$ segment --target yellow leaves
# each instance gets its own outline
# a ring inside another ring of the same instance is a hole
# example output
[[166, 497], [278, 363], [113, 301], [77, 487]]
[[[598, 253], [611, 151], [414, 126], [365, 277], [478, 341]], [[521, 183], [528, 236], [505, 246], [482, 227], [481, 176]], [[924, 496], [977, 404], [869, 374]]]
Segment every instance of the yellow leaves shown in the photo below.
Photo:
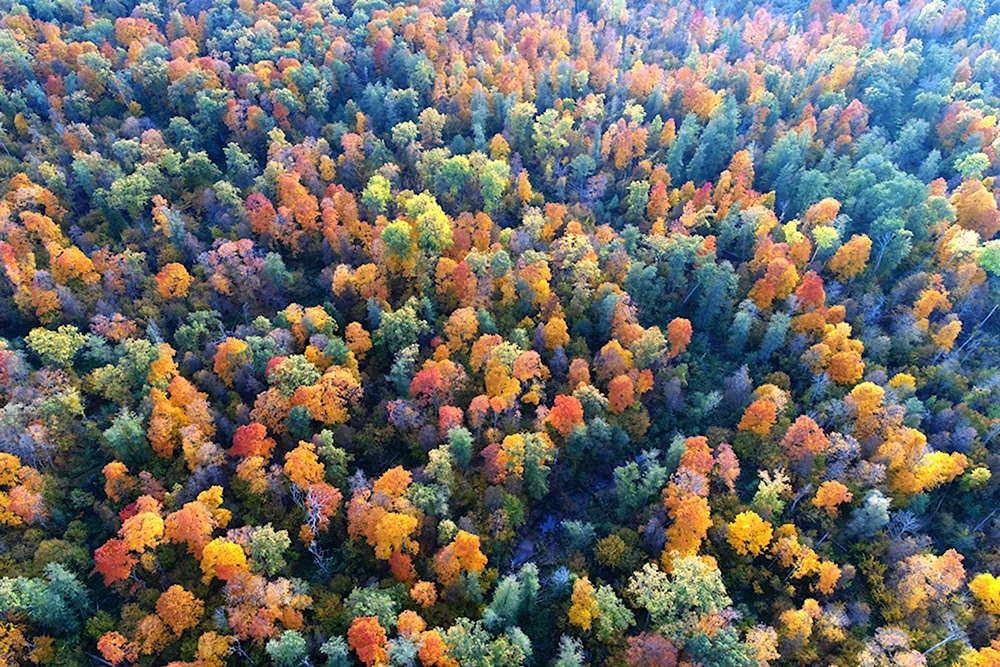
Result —
[[546, 350], [554, 350], [569, 343], [570, 339], [566, 323], [564, 319], [560, 317], [553, 317], [545, 324], [543, 331]]
[[462, 569], [468, 572], [480, 572], [484, 570], [487, 563], [487, 557], [480, 550], [480, 537], [460, 529], [456, 535], [451, 545]]
[[234, 367], [248, 363], [252, 360], [252, 354], [244, 341], [233, 337], [229, 337], [219, 344], [214, 359], [214, 372], [222, 378], [228, 386], [232, 387]]
[[214, 576], [226, 582], [237, 570], [245, 570], [247, 566], [246, 556], [241, 546], [220, 537], [214, 539], [205, 546], [201, 562], [201, 567], [203, 574], [202, 583], [208, 584]]
[[926, 491], [953, 480], [963, 473], [968, 463], [967, 457], [963, 454], [958, 452], [947, 453], [936, 451], [925, 454], [920, 460], [916, 467], [915, 474], [921, 489]]
[[251, 456], [241, 461], [237, 467], [237, 477], [248, 485], [250, 492], [259, 495], [266, 493], [268, 486], [265, 470], [265, 459], [260, 456]]
[[419, 549], [417, 542], [410, 537], [420, 524], [414, 516], [398, 513], [386, 513], [377, 523], [375, 529], [375, 553], [378, 558], [388, 560], [392, 553], [405, 550], [411, 553], [417, 553]]
[[969, 583], [968, 587], [975, 597], [985, 610], [992, 614], [1000, 615], [1000, 580], [989, 573], [980, 573]]
[[906, 373], [898, 373], [888, 381], [888, 386], [898, 392], [903, 393], [913, 393], [916, 389], [916, 380], [913, 375]]
[[319, 460], [315, 452], [315, 445], [301, 440], [297, 447], [285, 455], [284, 473], [295, 486], [304, 491], [308, 489], [310, 485], [323, 481], [325, 472], [325, 467]]
[[934, 342], [943, 352], [947, 353], [951, 351], [954, 345], [956, 339], [962, 328], [962, 321], [955, 319], [943, 325], [935, 334], [934, 332], [931, 337]]
[[806, 599], [801, 609], [789, 609], [781, 614], [780, 619], [782, 636], [791, 643], [797, 645], [804, 644], [812, 634], [813, 628], [813, 622], [821, 617], [822, 611], [817, 601], [812, 599]]
[[841, 568], [831, 561], [822, 561], [819, 567], [819, 579], [815, 585], [815, 589], [827, 595], [833, 592], [841, 575]]
[[223, 667], [226, 661], [226, 657], [231, 651], [234, 638], [228, 635], [221, 635], [213, 631], [204, 634], [199, 637], [196, 658], [203, 663], [207, 667]]
[[401, 498], [405, 493], [412, 481], [412, 474], [401, 466], [396, 466], [382, 474], [375, 482], [373, 488], [375, 493], [382, 493], [393, 499]]
[[599, 608], [595, 596], [595, 589], [588, 577], [580, 577], [574, 584], [571, 600], [572, 603], [568, 613], [569, 623], [586, 631], [590, 630], [593, 620], [599, 613]]
[[119, 533], [129, 551], [140, 552], [146, 549], [153, 549], [161, 543], [165, 533], [164, 521], [159, 513], [160, 509], [160, 503], [150, 496], [142, 496], [136, 502], [138, 512], [124, 521]]
[[885, 392], [881, 387], [871, 382], [864, 382], [853, 387], [848, 397], [848, 403], [854, 408], [855, 416], [855, 434], [857, 438], [862, 439], [872, 435], [880, 428], [880, 420]]
[[770, 544], [773, 534], [772, 526], [753, 511], [748, 511], [738, 514], [728, 528], [727, 540], [739, 555], [751, 554], [756, 557]]

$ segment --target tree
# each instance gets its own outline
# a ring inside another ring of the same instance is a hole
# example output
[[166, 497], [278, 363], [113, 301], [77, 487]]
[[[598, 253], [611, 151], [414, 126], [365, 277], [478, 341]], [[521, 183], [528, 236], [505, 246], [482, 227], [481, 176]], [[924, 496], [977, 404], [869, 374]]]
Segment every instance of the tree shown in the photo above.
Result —
[[782, 448], [791, 459], [797, 461], [809, 456], [816, 456], [826, 451], [830, 445], [829, 439], [815, 421], [807, 415], [800, 415], [786, 433], [781, 442]]
[[94, 553], [95, 565], [95, 570], [104, 576], [105, 587], [117, 581], [123, 581], [128, 579], [134, 566], [138, 563], [138, 559], [133, 556], [123, 540], [113, 539], [96, 549]]
[[675, 318], [668, 324], [668, 336], [670, 343], [670, 350], [668, 354], [668, 358], [674, 358], [684, 352], [690, 342], [692, 334], [691, 322], [684, 318]]
[[750, 431], [761, 437], [766, 437], [776, 422], [777, 418], [777, 406], [773, 401], [766, 399], [758, 399], [748, 406], [739, 422], [738, 429], [742, 431]]
[[866, 235], [853, 235], [849, 241], [842, 245], [828, 262], [828, 269], [832, 272], [843, 282], [850, 280], [865, 270], [870, 254], [872, 246], [872, 240]]
[[294, 630], [285, 630], [279, 638], [269, 640], [266, 645], [266, 652], [276, 666], [283, 667], [292, 667], [296, 665], [300, 665], [307, 654], [307, 647], [305, 639], [300, 633]]
[[172, 262], [165, 265], [162, 269], [156, 276], [158, 292], [163, 299], [173, 299], [186, 297], [188, 293], [193, 280], [184, 265], [176, 262]]
[[995, 578], [992, 574], [986, 573], [981, 573], [971, 580], [968, 586], [978, 602], [991, 614], [1000, 614], [1000, 579]]
[[678, 650], [674, 645], [660, 634], [656, 633], [644, 633], [628, 639], [628, 649], [625, 656], [626, 663], [630, 667], [676, 667], [678, 659]]
[[581, 577], [575, 581], [569, 611], [569, 622], [585, 631], [589, 631], [594, 619], [599, 613], [597, 602], [594, 597], [595, 589], [587, 577]]
[[240, 545], [229, 541], [224, 538], [218, 537], [209, 542], [204, 548], [201, 561], [201, 569], [203, 573], [202, 582], [206, 584], [214, 577], [226, 581], [239, 571], [247, 568], [246, 555]]
[[829, 480], [822, 483], [818, 489], [812, 502], [814, 506], [824, 509], [831, 516], [837, 516], [839, 505], [851, 502], [853, 495], [844, 484], [836, 480]]
[[699, 622], [726, 609], [731, 603], [717, 567], [696, 556], [678, 556], [672, 559], [672, 570], [669, 576], [650, 562], [630, 578], [627, 590], [637, 604], [649, 611], [652, 627], [677, 646], [682, 646], [701, 632]]
[[203, 602], [179, 585], [175, 584], [162, 593], [156, 602], [156, 612], [176, 636], [180, 636], [185, 630], [195, 627], [205, 611]]
[[761, 519], [754, 511], [748, 511], [738, 514], [728, 528], [727, 540], [739, 555], [750, 555], [757, 556], [770, 544], [773, 534], [772, 527], [770, 523]]
[[386, 660], [386, 654], [384, 648], [386, 640], [386, 634], [384, 629], [379, 623], [377, 617], [371, 616], [358, 617], [353, 620], [347, 634], [349, 646], [354, 650], [360, 660], [370, 667], [375, 664]]
[[573, 396], [557, 395], [554, 400], [554, 404], [547, 417], [547, 422], [561, 435], [565, 437], [569, 435], [575, 427], [583, 423], [584, 419], [583, 407], [579, 400]]

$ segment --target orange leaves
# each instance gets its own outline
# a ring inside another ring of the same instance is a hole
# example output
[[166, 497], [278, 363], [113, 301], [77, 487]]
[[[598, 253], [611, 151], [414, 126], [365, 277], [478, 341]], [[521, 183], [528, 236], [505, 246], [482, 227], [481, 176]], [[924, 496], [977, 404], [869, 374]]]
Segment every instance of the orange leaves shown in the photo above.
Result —
[[976, 231], [984, 241], [991, 239], [1000, 229], [1000, 216], [995, 196], [984, 185], [982, 181], [975, 179], [964, 180], [951, 197], [951, 202], [956, 211], [956, 222], [964, 228]]
[[400, 466], [385, 472], [375, 483], [373, 491], [363, 487], [357, 490], [349, 503], [348, 512], [348, 532], [351, 537], [364, 535], [369, 545], [373, 547], [378, 558], [388, 561], [394, 552], [418, 553], [419, 544], [411, 537], [420, 525], [419, 511], [404, 496], [413, 476]]
[[464, 350], [473, 343], [477, 333], [479, 325], [474, 308], [458, 308], [450, 315], [444, 329], [448, 347], [452, 351]]
[[425, 631], [420, 634], [418, 644], [420, 648], [418, 653], [420, 660], [425, 667], [448, 667], [455, 664], [455, 661], [448, 656], [448, 647], [437, 628], [429, 631]]
[[233, 337], [229, 337], [218, 345], [214, 360], [214, 372], [222, 378], [228, 386], [232, 387], [234, 369], [252, 361], [252, 353], [244, 341]]
[[745, 411], [737, 428], [742, 431], [750, 431], [762, 437], [766, 437], [776, 422], [778, 409], [776, 404], [772, 401], [767, 399], [758, 399], [749, 405]]
[[401, 498], [405, 493], [412, 481], [412, 474], [401, 466], [397, 466], [384, 472], [374, 484], [374, 492], [384, 494], [393, 499]]
[[583, 423], [584, 413], [581, 402], [573, 396], [557, 395], [554, 400], [554, 404], [546, 418], [547, 423], [563, 436], [568, 436], [575, 426]]
[[917, 326], [926, 331], [929, 326], [929, 318], [934, 311], [948, 312], [953, 307], [948, 298], [948, 291], [943, 288], [941, 275], [935, 275], [927, 289], [923, 290], [913, 307], [913, 314], [917, 321]]
[[205, 611], [203, 602], [179, 585], [173, 585], [158, 598], [156, 605], [156, 612], [176, 636], [180, 636], [185, 630], [195, 627]]
[[747, 296], [754, 301], [758, 307], [764, 310], [770, 309], [774, 301], [786, 298], [797, 286], [799, 279], [799, 275], [793, 263], [781, 256], [777, 256], [768, 261], [766, 274], [756, 282]]
[[826, 267], [844, 283], [864, 271], [870, 256], [872, 241], [867, 235], [855, 235], [840, 247], [829, 261]]
[[311, 605], [312, 599], [286, 578], [270, 581], [244, 568], [237, 568], [229, 575], [224, 589], [226, 618], [237, 639], [242, 640], [250, 639], [260, 642], [278, 633], [277, 622], [287, 629], [298, 629], [303, 625], [302, 611]]
[[332, 425], [345, 423], [350, 417], [348, 408], [360, 401], [363, 391], [358, 378], [349, 370], [340, 366], [334, 365], [329, 367], [314, 385], [298, 387], [292, 398], [292, 405], [304, 405], [308, 407], [313, 418], [325, 424]]
[[327, 530], [330, 520], [336, 513], [342, 500], [342, 495], [337, 488], [323, 482], [319, 482], [310, 486], [305, 498], [305, 508], [307, 520], [307, 528], [314, 537], [317, 532], [323, 532]]
[[121, 634], [115, 631], [110, 631], [101, 636], [97, 643], [97, 647], [103, 658], [111, 664], [116, 666], [124, 662], [132, 663], [138, 659], [138, 647]]
[[179, 263], [174, 262], [166, 265], [163, 268], [156, 276], [157, 288], [158, 292], [162, 298], [167, 299], [183, 298], [188, 294], [192, 279], [185, 266]]
[[664, 558], [672, 551], [678, 551], [682, 556], [697, 554], [701, 544], [707, 535], [707, 531], [713, 524], [707, 499], [697, 495], [685, 495], [674, 501], [667, 499], [667, 505], [669, 509], [669, 515], [673, 521], [672, 525], [667, 529], [667, 545], [664, 550]]
[[761, 519], [755, 512], [748, 511], [738, 514], [728, 528], [727, 540], [737, 553], [741, 555], [749, 554], [756, 556], [766, 549], [770, 543], [773, 535], [772, 527], [770, 523]]
[[432, 582], [422, 581], [418, 581], [411, 586], [409, 593], [412, 599], [423, 608], [428, 608], [434, 605], [437, 599], [437, 594], [435, 586]]
[[134, 486], [135, 480], [130, 477], [128, 469], [123, 463], [116, 461], [112, 461], [105, 466], [102, 471], [106, 479], [105, 488], [105, 494], [113, 501], [118, 502], [122, 500], [127, 492]]
[[318, 228], [317, 223], [319, 208], [316, 197], [309, 193], [300, 181], [300, 176], [293, 172], [286, 172], [277, 178], [277, 194], [282, 207], [287, 208], [302, 229], [308, 231], [312, 231]]
[[839, 505], [851, 502], [853, 495], [844, 484], [835, 480], [830, 480], [822, 483], [818, 489], [812, 503], [816, 507], [824, 509], [829, 516], [837, 516]]
[[830, 442], [826, 435], [816, 422], [808, 416], [800, 415], [789, 429], [781, 442], [781, 446], [787, 455], [793, 460], [797, 461], [809, 456], [815, 456], [823, 453], [830, 446]]
[[372, 343], [370, 335], [359, 322], [350, 322], [345, 329], [345, 340], [348, 347], [358, 360], [363, 360], [367, 353], [372, 348]]
[[180, 509], [168, 515], [165, 522], [165, 537], [170, 542], [186, 544], [190, 553], [194, 554], [196, 558], [201, 558], [204, 547], [208, 542], [214, 529], [218, 527], [226, 527], [231, 517], [231, 512], [221, 508], [222, 500], [222, 488], [214, 485], [209, 490], [201, 492], [195, 501], [187, 503]]
[[304, 491], [308, 489], [310, 485], [324, 481], [325, 468], [318, 458], [315, 452], [315, 445], [301, 440], [297, 447], [285, 455], [284, 473], [295, 486]]
[[348, 643], [351, 649], [355, 651], [359, 659], [363, 663], [369, 667], [385, 661], [387, 657], [384, 647], [386, 640], [386, 634], [375, 615], [365, 617], [356, 617], [352, 622], [347, 634]]
[[690, 342], [692, 335], [692, 329], [691, 322], [684, 318], [674, 318], [668, 325], [668, 339], [670, 343], [670, 348], [667, 357], [672, 359], [684, 352]]
[[480, 537], [460, 529], [452, 542], [441, 550], [434, 558], [434, 570], [441, 585], [446, 587], [455, 582], [462, 572], [483, 572], [487, 563], [487, 558], [480, 550]]
[[608, 385], [608, 389], [609, 411], [614, 414], [618, 414], [631, 407], [635, 399], [634, 384], [631, 377], [627, 375], [619, 375], [611, 380]]

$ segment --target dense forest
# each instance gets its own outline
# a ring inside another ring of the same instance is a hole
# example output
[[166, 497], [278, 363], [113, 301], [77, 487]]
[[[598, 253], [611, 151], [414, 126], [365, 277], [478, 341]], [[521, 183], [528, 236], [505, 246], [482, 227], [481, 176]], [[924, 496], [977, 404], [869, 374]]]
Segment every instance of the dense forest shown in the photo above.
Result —
[[632, 1], [616, 0], [189, 0], [0, 0], [0, 666], [507, 667], [1000, 666], [1000, 210], [1000, 2], [993, 0]]

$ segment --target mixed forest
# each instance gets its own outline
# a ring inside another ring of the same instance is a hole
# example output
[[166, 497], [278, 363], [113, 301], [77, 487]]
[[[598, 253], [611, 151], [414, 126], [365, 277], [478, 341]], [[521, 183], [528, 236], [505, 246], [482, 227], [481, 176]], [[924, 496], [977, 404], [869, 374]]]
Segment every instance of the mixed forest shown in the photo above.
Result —
[[1000, 284], [1000, 2], [993, 0], [852, 1], [388, 0], [0, 0], [0, 666], [576, 667], [931, 666], [1000, 666]]

